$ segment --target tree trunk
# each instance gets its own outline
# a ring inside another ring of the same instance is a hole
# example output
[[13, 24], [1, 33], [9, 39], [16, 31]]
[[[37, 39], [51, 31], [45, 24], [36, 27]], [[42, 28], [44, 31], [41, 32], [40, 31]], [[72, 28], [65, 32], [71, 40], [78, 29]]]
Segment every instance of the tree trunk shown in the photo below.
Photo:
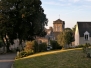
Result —
[[6, 46], [5, 41], [3, 37], [3, 35], [1, 35], [1, 38], [3, 42], [3, 52], [6, 53]]
[[10, 52], [9, 46], [10, 48], [10, 44], [7, 38], [6, 39], [6, 46], [7, 52]]
[[3, 53], [6, 53], [6, 48], [4, 44], [3, 49]]
[[9, 45], [6, 46], [7, 52], [10, 52]]

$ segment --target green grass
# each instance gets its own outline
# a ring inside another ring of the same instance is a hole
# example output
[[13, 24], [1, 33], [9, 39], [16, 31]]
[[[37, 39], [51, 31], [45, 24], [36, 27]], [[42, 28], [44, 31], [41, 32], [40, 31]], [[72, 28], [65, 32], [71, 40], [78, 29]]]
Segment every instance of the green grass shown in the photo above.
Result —
[[53, 51], [41, 53], [29, 56], [21, 59], [15, 60], [14, 64], [14, 68], [91, 68], [91, 58], [86, 58], [82, 51], [82, 49], [76, 48], [78, 49], [73, 49], [63, 50]]

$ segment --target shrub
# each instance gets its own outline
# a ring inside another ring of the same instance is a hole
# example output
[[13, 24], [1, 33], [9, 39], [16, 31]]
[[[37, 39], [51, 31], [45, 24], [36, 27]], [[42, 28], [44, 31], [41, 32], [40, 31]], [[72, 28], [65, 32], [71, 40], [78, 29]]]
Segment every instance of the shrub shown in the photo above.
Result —
[[89, 48], [91, 45], [88, 43], [86, 43], [83, 47], [83, 52], [86, 54], [88, 58], [91, 58], [91, 48]]
[[46, 43], [42, 43], [40, 44], [39, 45], [39, 50], [38, 48], [39, 52], [47, 51], [47, 44]]
[[62, 49], [62, 46], [58, 46], [57, 50], [58, 49]]
[[58, 49], [62, 49], [62, 45], [61, 47], [57, 42], [58, 41], [51, 40], [50, 43], [53, 49], [53, 50]]
[[27, 41], [26, 44], [25, 49], [24, 47], [24, 51], [30, 54], [30, 52], [33, 53], [33, 47], [34, 49], [33, 44], [34, 46], [33, 41], [31, 42], [32, 41]]
[[27, 56], [27, 52], [23, 51], [21, 51], [19, 55], [21, 57], [26, 57]]
[[33, 42], [33, 46], [34, 50], [33, 48], [35, 54], [36, 53], [39, 51], [39, 47], [38, 42], [34, 41]]
[[22, 58], [27, 56], [33, 54], [33, 51], [32, 50], [28, 51], [27, 52], [25, 51], [17, 52], [17, 57], [15, 58]]
[[24, 49], [26, 51], [32, 49], [33, 49], [33, 42], [29, 41], [28, 42], [27, 40], [26, 45]]
[[17, 53], [17, 58], [20, 58], [25, 57], [34, 53], [33, 48], [33, 42], [29, 41], [28, 42], [27, 40], [26, 45], [24, 49], [24, 51], [18, 52], [17, 51], [18, 55]]
[[81, 48], [85, 46], [83, 45], [79, 45], [74, 48]]
[[22, 58], [27, 56], [27, 53], [24, 51], [20, 51], [22, 52], [17, 52], [17, 57], [15, 58], [19, 59], [17, 58]]
[[87, 53], [87, 57], [90, 58], [91, 58], [91, 48]]
[[88, 43], [87, 43], [83, 45], [83, 52], [86, 53], [90, 50], [89, 49], [90, 44]]

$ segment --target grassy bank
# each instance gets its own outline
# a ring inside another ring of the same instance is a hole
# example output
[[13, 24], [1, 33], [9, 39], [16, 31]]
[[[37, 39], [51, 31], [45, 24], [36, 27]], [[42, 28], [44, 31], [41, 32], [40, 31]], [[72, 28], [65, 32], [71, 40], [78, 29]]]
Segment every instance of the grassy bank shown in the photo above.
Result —
[[78, 48], [77, 49], [73, 49], [63, 50], [54, 51], [41, 53], [32, 55], [24, 58], [15, 60], [14, 67], [15, 68], [91, 68], [91, 59], [90, 58], [86, 58], [82, 52], [82, 50]]

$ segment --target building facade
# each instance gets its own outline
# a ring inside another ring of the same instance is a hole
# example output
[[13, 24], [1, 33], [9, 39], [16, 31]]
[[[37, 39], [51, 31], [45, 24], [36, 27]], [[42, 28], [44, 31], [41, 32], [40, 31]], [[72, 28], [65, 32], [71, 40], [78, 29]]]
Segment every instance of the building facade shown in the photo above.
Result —
[[90, 43], [91, 45], [91, 22], [77, 22], [76, 26], [75, 35], [75, 46], [81, 45], [86, 43]]
[[60, 32], [64, 31], [65, 27], [65, 22], [59, 19], [55, 20], [57, 21], [53, 21], [53, 33], [55, 40], [57, 40], [57, 36], [61, 33]]
[[37, 39], [38, 43], [39, 41], [44, 42], [48, 44], [50, 44], [50, 42], [48, 41], [53, 40], [57, 40], [57, 36], [61, 33], [60, 32], [64, 31], [65, 27], [65, 22], [59, 19], [55, 20], [57, 21], [53, 21], [53, 27], [49, 27], [49, 29], [45, 29], [45, 30], [47, 33], [48, 34], [44, 37], [38, 37]]

